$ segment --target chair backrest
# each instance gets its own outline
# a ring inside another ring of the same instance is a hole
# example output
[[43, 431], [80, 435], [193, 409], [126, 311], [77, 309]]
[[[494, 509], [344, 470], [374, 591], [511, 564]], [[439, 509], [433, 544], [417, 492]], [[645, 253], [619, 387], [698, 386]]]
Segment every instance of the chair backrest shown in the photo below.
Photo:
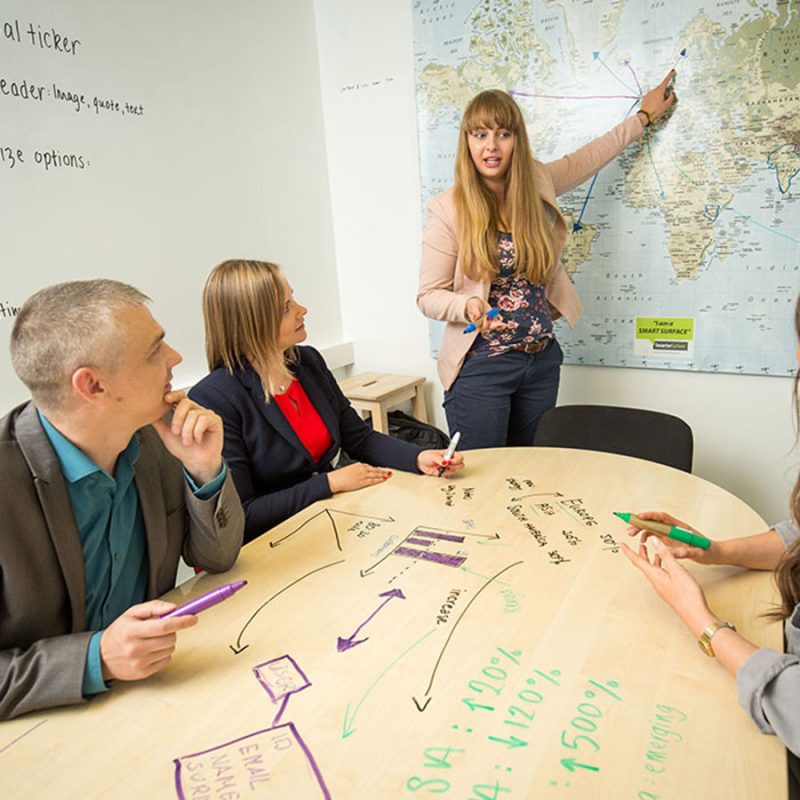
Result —
[[631, 456], [667, 465], [688, 472], [692, 472], [693, 436], [690, 426], [679, 418], [669, 414], [647, 410], [621, 407], [592, 405], [572, 405], [553, 408], [541, 417], [534, 439], [534, 446], [563, 447], [602, 451]]

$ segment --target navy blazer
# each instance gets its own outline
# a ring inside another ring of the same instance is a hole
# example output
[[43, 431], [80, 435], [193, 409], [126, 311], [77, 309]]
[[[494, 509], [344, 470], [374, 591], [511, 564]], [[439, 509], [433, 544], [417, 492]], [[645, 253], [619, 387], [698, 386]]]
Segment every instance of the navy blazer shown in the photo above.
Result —
[[198, 383], [188, 394], [193, 400], [219, 414], [224, 422], [224, 454], [245, 510], [245, 542], [250, 541], [314, 502], [332, 496], [326, 473], [333, 468], [331, 463], [341, 447], [353, 459], [373, 465], [416, 472], [416, 459], [422, 448], [374, 431], [356, 412], [342, 392], [319, 352], [311, 347], [297, 347], [298, 359], [292, 369], [327, 428], [333, 441], [330, 447], [318, 462], [314, 461], [275, 402], [267, 403], [260, 378], [250, 365], [231, 374], [226, 368], [218, 368]]

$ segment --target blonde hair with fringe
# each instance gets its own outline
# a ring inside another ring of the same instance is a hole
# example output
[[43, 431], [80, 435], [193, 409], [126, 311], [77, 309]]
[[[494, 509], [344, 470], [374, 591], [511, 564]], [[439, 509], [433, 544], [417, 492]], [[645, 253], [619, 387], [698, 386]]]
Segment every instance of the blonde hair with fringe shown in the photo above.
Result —
[[514, 147], [509, 168], [505, 178], [507, 215], [514, 245], [516, 271], [535, 285], [546, 284], [551, 277], [555, 259], [552, 229], [534, 178], [533, 160], [523, 117], [517, 104], [508, 93], [498, 90], [480, 92], [468, 105], [462, 117], [456, 159], [454, 199], [459, 228], [461, 262], [464, 275], [473, 280], [491, 281], [498, 274], [498, 251], [497, 234], [500, 229], [499, 209], [496, 196], [483, 181], [470, 155], [468, 136], [477, 130], [489, 128], [502, 128], [514, 133]]
[[294, 347], [284, 353], [278, 345], [280, 328], [285, 300], [286, 281], [279, 266], [273, 263], [253, 260], [227, 260], [216, 266], [209, 275], [203, 293], [203, 308], [206, 356], [210, 372], [224, 366], [231, 374], [237, 369], [243, 369], [248, 361], [261, 376], [267, 400], [275, 393], [269, 383], [268, 376], [276, 373], [297, 359]]

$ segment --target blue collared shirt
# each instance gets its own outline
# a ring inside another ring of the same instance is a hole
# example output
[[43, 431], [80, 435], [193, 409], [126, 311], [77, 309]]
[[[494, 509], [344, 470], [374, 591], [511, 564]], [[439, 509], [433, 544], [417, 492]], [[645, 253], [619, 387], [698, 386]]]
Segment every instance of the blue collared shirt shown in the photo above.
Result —
[[[136, 462], [139, 456], [139, 440], [135, 435], [118, 457], [113, 478], [62, 434], [39, 411], [39, 418], [59, 460], [65, 480], [81, 542], [85, 564], [86, 630], [97, 631], [91, 639], [87, 653], [83, 684], [84, 696], [104, 691], [109, 687], [103, 680], [100, 653], [100, 636], [103, 630], [132, 605], [142, 602], [146, 597], [149, 569], [145, 527], [134, 479]], [[217, 478], [198, 489], [188, 474], [184, 473], [196, 496], [206, 501], [218, 492], [225, 478], [226, 468], [224, 464]]]

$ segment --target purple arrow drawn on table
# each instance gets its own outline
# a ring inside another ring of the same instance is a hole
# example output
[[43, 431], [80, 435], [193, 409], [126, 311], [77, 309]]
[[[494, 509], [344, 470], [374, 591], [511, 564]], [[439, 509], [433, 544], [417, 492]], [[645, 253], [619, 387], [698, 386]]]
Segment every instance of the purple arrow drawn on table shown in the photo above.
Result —
[[349, 638], [338, 637], [337, 644], [337, 652], [343, 652], [360, 644], [367, 641], [368, 637], [359, 640], [355, 640], [360, 630], [368, 624], [381, 610], [386, 605], [390, 602], [392, 598], [406, 599], [404, 595], [400, 589], [395, 589], [380, 594], [377, 596], [386, 598], [380, 605], [353, 633]]

